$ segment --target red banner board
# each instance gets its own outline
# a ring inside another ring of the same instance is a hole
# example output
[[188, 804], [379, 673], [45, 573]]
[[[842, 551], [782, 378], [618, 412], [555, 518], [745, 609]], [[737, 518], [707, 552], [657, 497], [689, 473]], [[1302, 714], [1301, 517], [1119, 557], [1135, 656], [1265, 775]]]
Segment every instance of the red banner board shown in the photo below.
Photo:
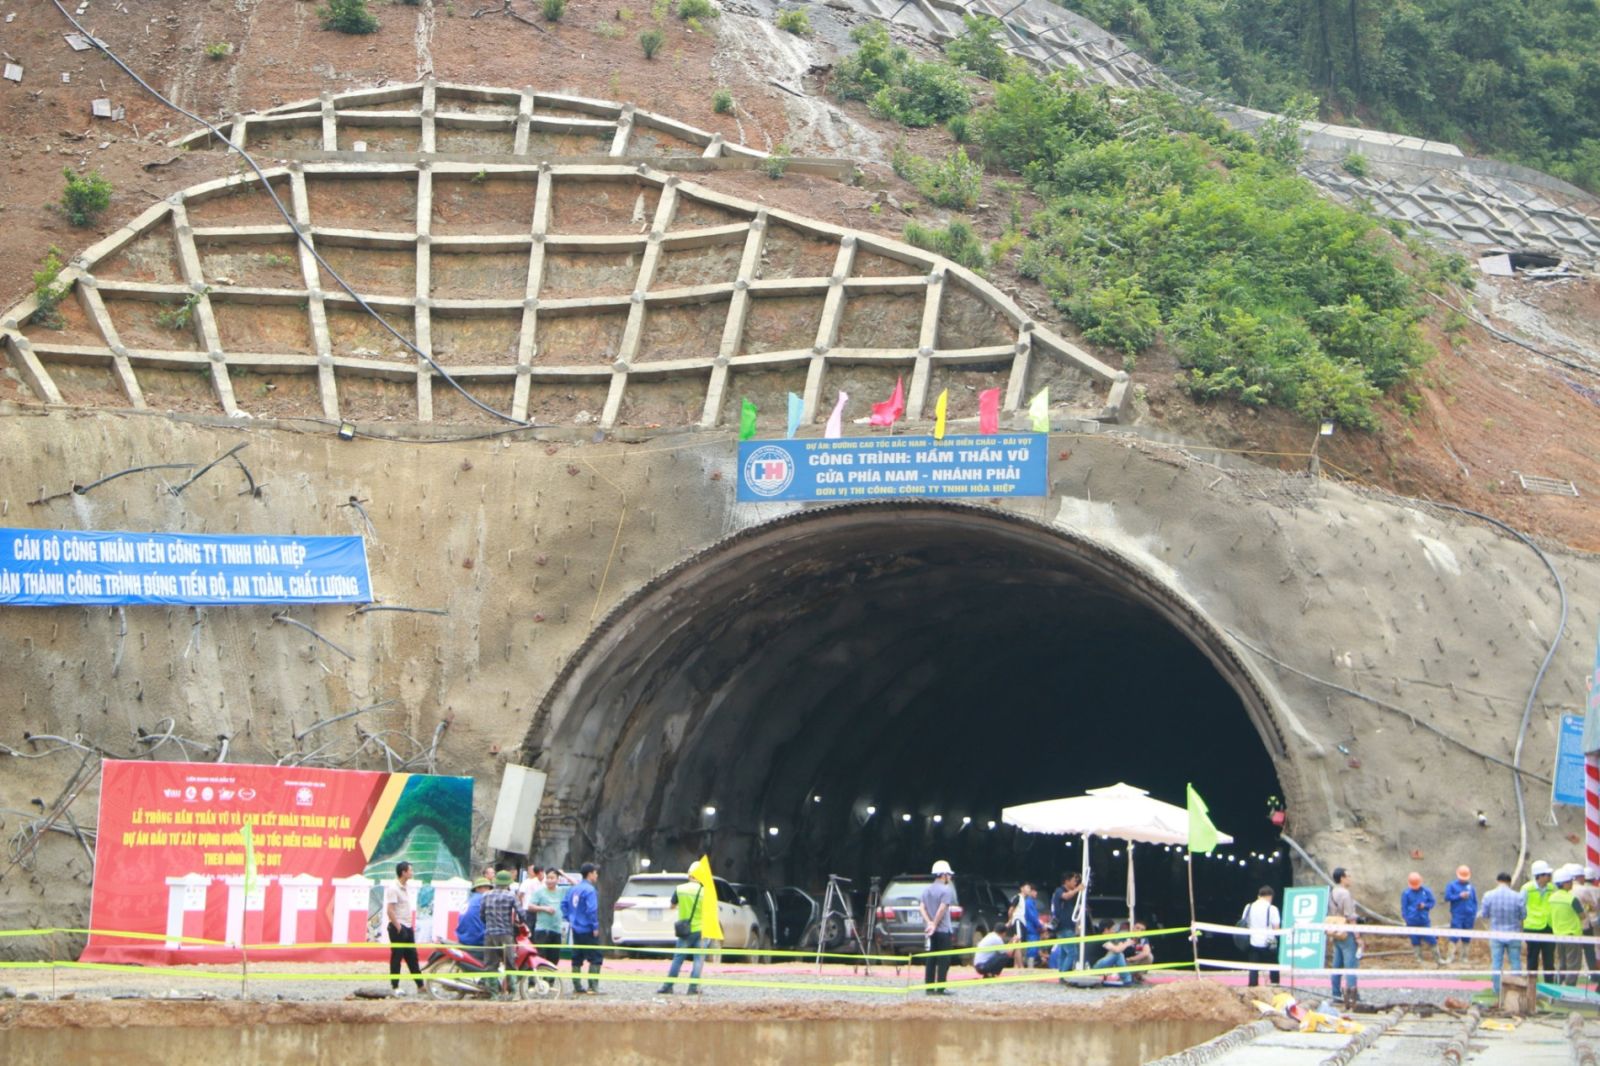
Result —
[[[453, 931], [457, 898], [464, 903], [470, 858], [471, 778], [272, 766], [106, 760], [103, 765], [90, 934], [83, 961], [156, 964], [238, 962], [242, 945], [264, 946], [261, 957], [299, 961], [348, 958], [368, 941], [369, 918], [381, 896], [376, 890], [401, 860], [411, 860], [434, 917], [446, 919], [441, 932]], [[251, 826], [255, 870], [247, 885], [243, 827]]]

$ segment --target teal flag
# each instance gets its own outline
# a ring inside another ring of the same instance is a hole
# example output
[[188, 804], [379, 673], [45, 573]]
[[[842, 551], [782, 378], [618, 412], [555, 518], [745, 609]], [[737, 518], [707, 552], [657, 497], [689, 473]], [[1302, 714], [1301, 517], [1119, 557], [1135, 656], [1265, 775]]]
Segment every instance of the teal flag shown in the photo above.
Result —
[[794, 393], [788, 393], [787, 429], [786, 436], [791, 439], [795, 438], [802, 419], [803, 411], [803, 402], [800, 396]]

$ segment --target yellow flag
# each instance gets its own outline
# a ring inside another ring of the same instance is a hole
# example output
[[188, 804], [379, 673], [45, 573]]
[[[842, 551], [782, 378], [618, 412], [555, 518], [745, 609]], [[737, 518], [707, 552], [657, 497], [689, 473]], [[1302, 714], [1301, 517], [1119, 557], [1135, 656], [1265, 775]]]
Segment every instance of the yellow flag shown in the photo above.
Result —
[[942, 441], [946, 432], [948, 389], [944, 389], [940, 394], [936, 402], [935, 412], [936, 418], [934, 433], [935, 438]]
[[1049, 410], [1048, 387], [1044, 387], [1031, 401], [1029, 409], [1032, 431], [1037, 432], [1048, 433], [1051, 429]]
[[693, 879], [703, 886], [704, 909], [701, 934], [704, 939], [721, 941], [724, 935], [720, 922], [716, 889], [712, 874], [708, 856], [702, 855], [693, 873]]

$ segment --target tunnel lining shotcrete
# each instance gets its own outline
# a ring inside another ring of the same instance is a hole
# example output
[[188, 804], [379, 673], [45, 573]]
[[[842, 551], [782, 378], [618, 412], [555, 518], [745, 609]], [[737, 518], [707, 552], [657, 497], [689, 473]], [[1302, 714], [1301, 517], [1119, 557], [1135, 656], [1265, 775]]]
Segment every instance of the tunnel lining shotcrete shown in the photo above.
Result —
[[[823, 765], [849, 736], [891, 737], [885, 752], [900, 749], [905, 731], [895, 728], [941, 676], [941, 664], [906, 659], [950, 623], [935, 610], [941, 588], [973, 591], [975, 579], [1034, 606], [1048, 582], [1108, 613], [1108, 628], [1139, 615], [1156, 619], [1199, 653], [1237, 698], [1284, 788], [1293, 788], [1286, 742], [1271, 701], [1229, 640], [1195, 605], [1123, 555], [1082, 535], [1035, 520], [980, 506], [917, 502], [849, 505], [801, 511], [743, 530], [661, 575], [613, 610], [562, 668], [541, 702], [529, 732], [523, 760], [551, 771], [536, 854], [557, 861], [577, 861], [579, 850], [625, 866], [650, 853], [666, 862], [713, 839], [701, 805], [718, 796], [717, 850], [742, 840], [751, 854], [764, 854], [767, 826], [801, 828], [796, 806], [807, 801], [820, 774], [874, 773], [865, 741], [842, 745], [859, 756], [841, 768]], [[842, 659], [841, 626], [861, 640], [876, 626], [906, 626], [897, 639], [870, 638], [859, 663]], [[1013, 625], [985, 644], [981, 625], [963, 640], [975, 659], [1005, 654], [1017, 631]], [[881, 726], [851, 719], [864, 703], [879, 706]], [[799, 614], [793, 625], [760, 614], [774, 603]], [[771, 679], [749, 678], [771, 663], [797, 663]], [[817, 720], [798, 730], [782, 711], [796, 708]], [[807, 699], [796, 691], [816, 687], [824, 676], [832, 687]]]

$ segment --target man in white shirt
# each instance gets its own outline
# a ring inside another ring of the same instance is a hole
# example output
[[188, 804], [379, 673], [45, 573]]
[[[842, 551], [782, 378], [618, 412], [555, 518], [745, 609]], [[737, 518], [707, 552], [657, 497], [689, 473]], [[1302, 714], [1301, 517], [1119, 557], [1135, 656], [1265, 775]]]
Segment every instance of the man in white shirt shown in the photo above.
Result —
[[974, 960], [975, 969], [982, 978], [995, 977], [1005, 968], [1011, 965], [1013, 960], [1010, 953], [1004, 950], [1006, 939], [996, 930], [990, 930], [979, 940]]
[[[1275, 963], [1277, 958], [1277, 937], [1270, 932], [1281, 928], [1281, 914], [1273, 902], [1274, 894], [1272, 887], [1263, 885], [1259, 890], [1257, 899], [1245, 908], [1242, 924], [1250, 930], [1247, 957], [1248, 961], [1255, 964], [1270, 965]], [[1252, 987], [1257, 987], [1261, 970], [1251, 968], [1247, 983]], [[1271, 986], [1279, 983], [1279, 971], [1273, 968], [1269, 974]]]
[[391, 945], [389, 967], [392, 991], [398, 993], [402, 963], [408, 967], [419, 992], [421, 988], [419, 959], [415, 944], [415, 927], [419, 886], [414, 883], [411, 863], [402, 861], [395, 868], [396, 880], [384, 887], [384, 908], [389, 941]]

